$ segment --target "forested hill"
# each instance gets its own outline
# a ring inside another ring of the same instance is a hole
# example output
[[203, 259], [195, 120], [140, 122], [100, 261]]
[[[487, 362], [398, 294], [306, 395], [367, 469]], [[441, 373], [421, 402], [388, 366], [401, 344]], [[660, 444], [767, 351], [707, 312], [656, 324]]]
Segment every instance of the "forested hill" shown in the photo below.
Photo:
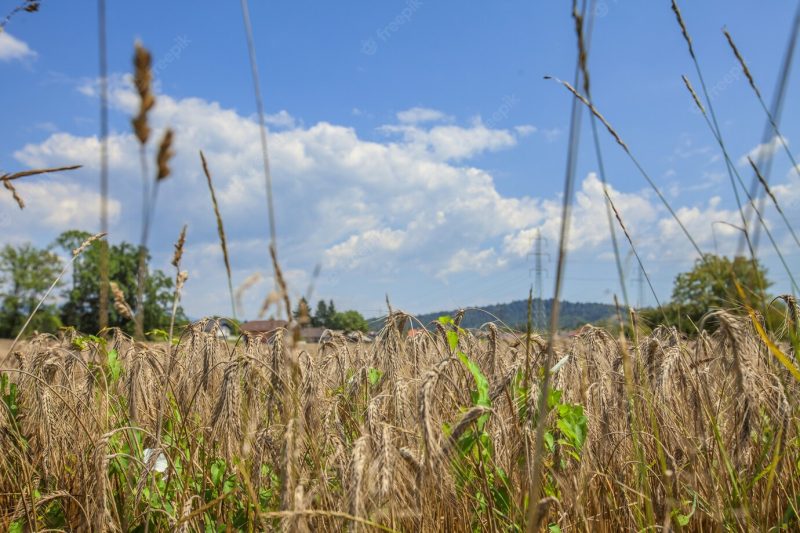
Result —
[[[477, 328], [490, 321], [495, 320], [491, 315], [513, 328], [524, 329], [527, 322], [528, 300], [519, 300], [508, 303], [489, 305], [479, 307], [484, 311], [474, 310], [467, 310], [460, 326], [467, 328]], [[559, 325], [562, 330], [575, 329], [586, 324], [594, 324], [614, 316], [616, 312], [614, 306], [607, 304], [561, 301]], [[416, 316], [422, 323], [426, 325], [444, 315], [455, 316], [457, 310], [451, 310], [424, 314]], [[545, 328], [549, 321], [550, 312], [553, 300], [549, 299], [544, 301]], [[538, 300], [534, 300], [533, 307], [535, 312]]]

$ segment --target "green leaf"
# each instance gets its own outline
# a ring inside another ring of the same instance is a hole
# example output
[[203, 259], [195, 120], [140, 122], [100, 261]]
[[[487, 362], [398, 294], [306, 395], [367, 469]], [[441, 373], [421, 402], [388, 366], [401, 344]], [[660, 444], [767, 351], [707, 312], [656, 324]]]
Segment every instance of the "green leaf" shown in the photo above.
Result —
[[116, 382], [119, 378], [121, 374], [122, 368], [121, 364], [119, 360], [118, 353], [116, 350], [113, 349], [107, 352], [107, 363], [111, 378], [112, 382]]
[[691, 511], [686, 515], [682, 514], [678, 512], [675, 512], [675, 519], [678, 524], [683, 527], [687, 526], [691, 518], [694, 514], [696, 509], [697, 501], [697, 496], [696, 492], [693, 496]]
[[370, 368], [368, 372], [368, 380], [371, 386], [375, 386], [379, 382], [382, 377], [384, 373], [378, 369], [374, 368]]
[[211, 473], [211, 477], [212, 483], [215, 486], [219, 485], [224, 475], [226, 468], [225, 462], [221, 460], [218, 460], [213, 463], [212, 464], [210, 469]]
[[166, 341], [169, 337], [168, 333], [162, 329], [154, 328], [146, 333], [146, 336], [154, 338], [158, 340]]
[[554, 438], [551, 432], [547, 431], [544, 435], [544, 442], [546, 446], [546, 447], [549, 451], [553, 451], [554, 450], [555, 442]]
[[485, 377], [476, 363], [467, 357], [464, 353], [459, 351], [457, 354], [458, 358], [471, 373], [476, 384], [477, 389], [477, 393], [474, 399], [476, 405], [491, 407], [491, 404], [489, 396], [489, 383], [486, 377]]
[[10, 381], [7, 375], [0, 373], [0, 399], [7, 407], [13, 419], [17, 419], [18, 415], [18, 389], [16, 384]]
[[561, 391], [552, 387], [549, 391], [548, 400], [547, 404], [549, 409], [552, 409], [561, 404], [562, 391]]
[[584, 414], [583, 407], [579, 405], [565, 404], [560, 404], [558, 408], [559, 417], [557, 421], [557, 427], [568, 440], [571, 445], [578, 450], [581, 449], [585, 441], [588, 429], [588, 421]]
[[452, 351], [456, 351], [458, 344], [458, 333], [455, 331], [447, 331], [446, 334], [449, 346]]

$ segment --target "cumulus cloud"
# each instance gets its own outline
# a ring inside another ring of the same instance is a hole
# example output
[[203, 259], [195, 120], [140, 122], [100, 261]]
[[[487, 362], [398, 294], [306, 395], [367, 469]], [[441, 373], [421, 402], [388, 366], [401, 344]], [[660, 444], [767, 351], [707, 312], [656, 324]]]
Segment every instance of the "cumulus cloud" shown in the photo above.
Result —
[[[680, 207], [676, 209], [676, 214], [687, 231], [702, 249], [712, 251], [712, 247], [726, 242], [731, 245], [735, 240], [730, 237], [739, 237], [739, 232], [732, 225], [740, 226], [741, 222], [738, 211], [721, 207], [721, 198], [717, 196], [712, 196], [705, 206]], [[661, 248], [659, 252], [663, 258], [679, 258], [692, 253], [693, 249], [677, 222], [672, 217], [666, 217], [658, 221], [659, 235], [662, 242], [669, 242], [670, 246]]]
[[514, 130], [521, 136], [527, 136], [532, 134], [536, 132], [537, 128], [532, 125], [522, 125], [514, 127]]
[[776, 135], [771, 140], [766, 143], [760, 144], [755, 147], [746, 154], [741, 157], [737, 163], [741, 166], [749, 166], [748, 157], [757, 163], [760, 161], [767, 161], [773, 157], [777, 151], [781, 148], [784, 143], [788, 145], [788, 140], [784, 137]]
[[429, 108], [419, 107], [415, 107], [396, 113], [397, 120], [405, 124], [419, 124], [429, 122], [438, 122], [453, 119], [441, 111]]
[[[44, 141], [37, 144], [29, 144], [14, 153], [14, 157], [19, 161], [30, 167], [38, 168], [51, 166], [57, 161], [62, 160], [84, 165], [84, 170], [98, 170], [99, 166], [100, 140], [95, 136], [77, 136], [67, 133], [59, 132], [53, 134]], [[113, 134], [108, 137], [108, 156], [110, 169], [130, 172], [138, 168], [137, 152], [134, 139], [132, 134]]]
[[277, 113], [266, 115], [265, 120], [266, 124], [279, 128], [294, 128], [296, 125], [296, 121], [294, 117], [285, 110], [282, 110]]
[[455, 252], [442, 269], [437, 273], [437, 277], [445, 280], [451, 275], [463, 272], [473, 272], [485, 275], [505, 266], [507, 263], [507, 259], [503, 257], [499, 257], [494, 248], [489, 248], [482, 250], [461, 249]]
[[[484, 153], [514, 148], [530, 128], [493, 129], [477, 120], [467, 125], [410, 123], [390, 124], [379, 129], [389, 137], [375, 141], [362, 138], [353, 128], [323, 121], [306, 126], [286, 112], [275, 113], [268, 125], [280, 258], [294, 288], [302, 292], [315, 263], [323, 263], [323, 275], [317, 286], [322, 293], [336, 276], [354, 275], [362, 286], [387, 273], [414, 273], [442, 281], [461, 273], [487, 274], [523, 263], [538, 230], [554, 244], [559, 238], [561, 202], [558, 197], [541, 198], [500, 194], [492, 175], [470, 160]], [[214, 179], [231, 250], [235, 286], [255, 271], [269, 272], [266, 199], [257, 120], [200, 98], [175, 98], [159, 93], [152, 117], [155, 140], [167, 125], [175, 128], [174, 174], [161, 185], [151, 245], [156, 266], [168, 267], [171, 247], [182, 224], [190, 224], [185, 266], [203, 290], [186, 290], [185, 303], [193, 314], [219, 313], [227, 290], [210, 202], [197, 151], [203, 149]], [[27, 144], [14, 153], [17, 161], [30, 167], [85, 164], [82, 170], [32, 182], [19, 189], [30, 205], [29, 218], [10, 220], [11, 233], [25, 234], [27, 224], [39, 224], [49, 243], [61, 229], [96, 227], [98, 202], [95, 193], [99, 144], [96, 137], [59, 132], [38, 143]], [[136, 140], [128, 133], [114, 133], [110, 138], [112, 214], [111, 240], [138, 240], [141, 188]], [[644, 191], [622, 191], [611, 188], [610, 193], [639, 246], [648, 251], [661, 252], [666, 238], [681, 241], [664, 210]], [[601, 182], [589, 173], [576, 191], [570, 246], [572, 251], [599, 255], [608, 243], [608, 223]], [[684, 206], [677, 212], [705, 244], [712, 221], [732, 215], [714, 202], [704, 206]], [[110, 101], [115, 112], [128, 114], [136, 107], [135, 95], [122, 79], [112, 84]], [[96, 95], [90, 83], [81, 90], [89, 96]], [[675, 253], [690, 253], [680, 246], [670, 244]], [[154, 147], [150, 146], [147, 159], [152, 162]], [[4, 207], [12, 200], [0, 195]], [[251, 310], [259, 305], [248, 300]]]
[[[20, 211], [10, 194], [0, 194], [0, 212], [9, 215], [4, 218], [4, 223], [13, 227], [14, 231], [4, 232], [6, 237], [13, 236], [15, 241], [34, 240], [41, 235], [46, 235], [45, 239], [51, 239], [61, 231], [70, 228], [79, 228], [92, 229], [98, 226], [100, 206], [100, 196], [93, 187], [87, 187], [67, 180], [67, 173], [39, 177], [25, 178], [16, 181], [15, 186], [20, 196], [25, 200], [26, 208]], [[118, 221], [121, 211], [121, 203], [113, 199], [109, 201], [109, 217], [112, 222]]]
[[791, 170], [788, 174], [786, 183], [775, 185], [771, 188], [781, 206], [786, 210], [791, 206], [796, 207], [800, 202], [800, 166]]
[[517, 144], [517, 136], [507, 130], [490, 128], [477, 121], [473, 126], [468, 128], [452, 125], [441, 125], [426, 129], [417, 126], [403, 125], [386, 125], [379, 128], [383, 133], [400, 135], [404, 143], [420, 156], [426, 155], [442, 161], [458, 161], [471, 158], [484, 152], [493, 152], [512, 147]]
[[[606, 243], [609, 238], [608, 218], [602, 184], [595, 173], [589, 173], [582, 182], [580, 190], [576, 194], [573, 206], [568, 248], [573, 251], [593, 249]], [[524, 257], [533, 250], [534, 241], [538, 233], [552, 242], [558, 241], [560, 234], [562, 205], [560, 199], [543, 199], [538, 206], [541, 217], [540, 222], [505, 236], [503, 246], [506, 253], [518, 257]], [[647, 192], [623, 193], [609, 187], [609, 193], [627, 226], [632, 233], [646, 235], [661, 212], [660, 208], [651, 201]]]
[[28, 44], [23, 41], [12, 36], [8, 33], [0, 29], [0, 62], [23, 61], [37, 58], [37, 53], [30, 48]]
[[393, 252], [399, 250], [404, 243], [407, 236], [404, 231], [385, 228], [377, 230], [370, 230], [351, 236], [343, 242], [335, 245], [326, 250], [326, 266], [331, 267], [343, 266], [347, 268], [353, 268], [359, 265], [364, 257], [383, 252]]

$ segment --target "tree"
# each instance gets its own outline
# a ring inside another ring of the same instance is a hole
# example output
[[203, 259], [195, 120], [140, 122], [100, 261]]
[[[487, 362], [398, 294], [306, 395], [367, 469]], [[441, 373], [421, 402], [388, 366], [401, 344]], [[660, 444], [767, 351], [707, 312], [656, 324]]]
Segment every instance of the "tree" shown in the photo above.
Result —
[[335, 313], [331, 319], [330, 324], [325, 326], [331, 328], [329, 329], [341, 330], [348, 332], [357, 331], [366, 332], [370, 329], [368, 323], [359, 312], [353, 310], [349, 310], [341, 313]]
[[[738, 313], [743, 312], [746, 305], [754, 309], [761, 309], [768, 297], [766, 290], [773, 284], [767, 278], [767, 270], [756, 261], [739, 256], [732, 259], [707, 253], [703, 259], [698, 258], [692, 270], [679, 274], [675, 279], [672, 295], [672, 301], [661, 310], [653, 310], [646, 313], [645, 318], [652, 322], [665, 323], [677, 326], [682, 330], [689, 333], [695, 332], [703, 318], [711, 309], [722, 308]], [[744, 300], [740, 295], [735, 282], [738, 282], [745, 294]], [[713, 329], [715, 325], [709, 322], [708, 326]]]
[[[97, 241], [76, 259], [73, 268], [72, 287], [63, 294], [66, 300], [61, 309], [62, 322], [84, 332], [95, 333], [99, 330], [100, 247], [107, 244]], [[157, 328], [165, 330], [168, 326], [171, 318], [174, 284], [172, 279], [160, 270], [152, 270], [147, 276], [145, 282], [144, 330], [148, 331]], [[139, 247], [126, 242], [122, 242], [116, 245], [109, 246], [108, 260], [109, 280], [117, 284], [130, 304], [133, 306], [138, 283]], [[68, 252], [78, 246], [90, 235], [86, 232], [72, 230], [62, 233], [54, 243]], [[110, 327], [119, 327], [130, 334], [134, 332], [134, 323], [121, 315], [110, 305], [108, 323]], [[187, 321], [182, 309], [179, 305], [175, 320], [179, 323]]]
[[[0, 252], [0, 297], [2, 297], [2, 307], [0, 311], [0, 337], [15, 337], [27, 319], [62, 269], [62, 263], [58, 256], [48, 249], [38, 249], [29, 244], [15, 247], [7, 244]], [[61, 325], [55, 305], [45, 303], [33, 318], [29, 326], [31, 331], [56, 332]]]
[[369, 328], [368, 323], [361, 314], [354, 310], [346, 311], [341, 313], [337, 312], [333, 300], [329, 300], [327, 304], [324, 300], [319, 300], [314, 316], [311, 321], [311, 326], [328, 328], [333, 330], [356, 331], [367, 332]]
[[315, 327], [323, 327], [330, 328], [331, 321], [336, 312], [332, 299], [328, 305], [324, 300], [319, 300], [314, 316], [311, 323]]
[[323, 327], [326, 319], [328, 315], [327, 306], [326, 302], [323, 300], [319, 300], [314, 314], [311, 320], [311, 325], [315, 327]]

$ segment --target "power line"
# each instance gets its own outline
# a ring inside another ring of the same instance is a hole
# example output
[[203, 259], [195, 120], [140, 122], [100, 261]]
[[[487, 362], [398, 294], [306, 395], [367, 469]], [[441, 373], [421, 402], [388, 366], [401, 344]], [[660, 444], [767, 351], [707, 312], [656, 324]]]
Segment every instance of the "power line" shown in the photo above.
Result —
[[542, 251], [542, 242], [548, 240], [541, 236], [541, 231], [537, 229], [534, 251], [528, 255], [533, 255], [535, 259], [535, 285], [534, 290], [535, 295], [533, 319], [534, 328], [539, 331], [543, 331], [546, 328], [543, 292], [543, 273], [545, 270], [542, 264], [542, 257], [546, 255], [549, 261], [549, 254]]

